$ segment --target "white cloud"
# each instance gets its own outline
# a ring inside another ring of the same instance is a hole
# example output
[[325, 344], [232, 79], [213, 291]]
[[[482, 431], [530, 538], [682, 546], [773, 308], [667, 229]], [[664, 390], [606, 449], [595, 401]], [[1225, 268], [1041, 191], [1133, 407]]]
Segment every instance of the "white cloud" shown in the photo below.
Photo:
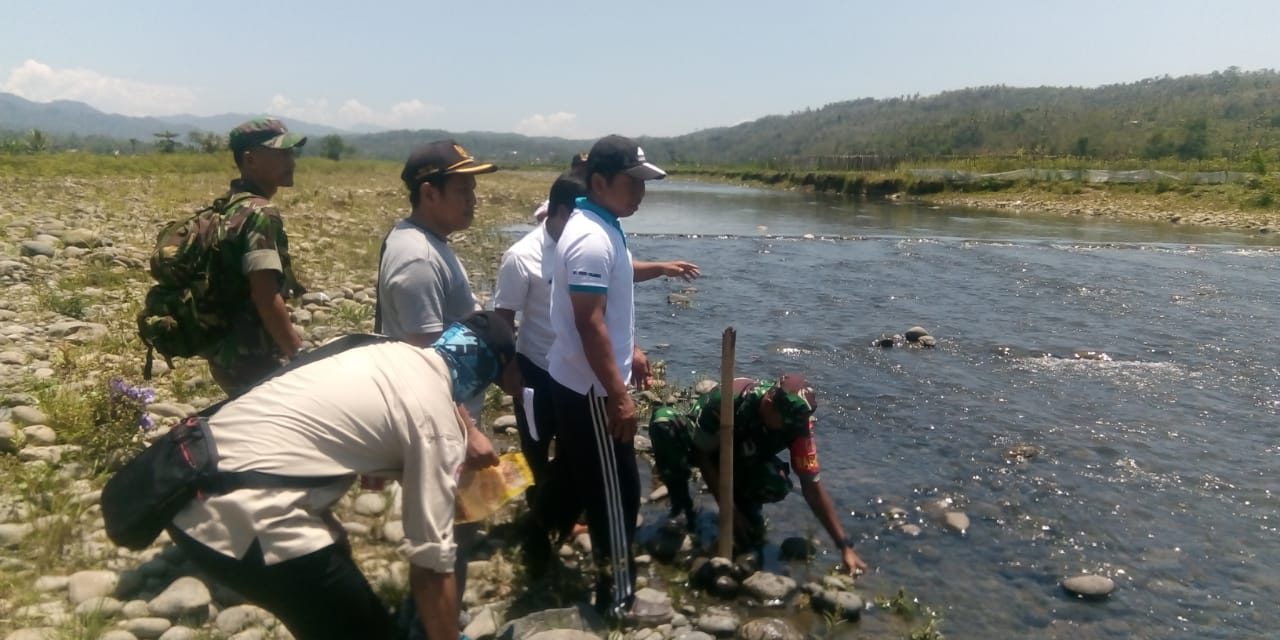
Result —
[[276, 95], [271, 99], [267, 108], [269, 112], [283, 117], [340, 127], [347, 127], [359, 125], [374, 125], [390, 129], [399, 128], [424, 128], [431, 125], [433, 117], [444, 111], [443, 107], [423, 102], [417, 99], [396, 103], [383, 111], [368, 106], [355, 99], [347, 99], [335, 108], [325, 99], [305, 99], [301, 101], [294, 101], [282, 95]]
[[63, 99], [85, 102], [102, 111], [133, 116], [170, 115], [188, 111], [198, 102], [197, 92], [187, 87], [149, 83], [111, 76], [87, 69], [58, 69], [29, 58], [10, 72], [7, 79], [0, 83], [0, 90], [34, 101], [41, 102]]
[[580, 137], [578, 130], [576, 114], [565, 112], [558, 112], [549, 114], [534, 114], [520, 121], [516, 126], [515, 132], [530, 136], [555, 136], [571, 138]]

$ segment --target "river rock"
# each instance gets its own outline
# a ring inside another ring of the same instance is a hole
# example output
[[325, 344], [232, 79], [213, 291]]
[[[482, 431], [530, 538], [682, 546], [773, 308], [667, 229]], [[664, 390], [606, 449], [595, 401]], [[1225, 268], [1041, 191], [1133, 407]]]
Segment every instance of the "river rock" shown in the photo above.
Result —
[[517, 421], [516, 416], [512, 414], [500, 416], [493, 421], [492, 425], [494, 429], [500, 429], [504, 430], [508, 428], [517, 426]]
[[20, 446], [22, 440], [18, 435], [18, 430], [11, 422], [0, 422], [0, 453], [14, 453]]
[[28, 240], [21, 243], [19, 251], [20, 255], [28, 257], [41, 256], [52, 258], [55, 256], [56, 250], [55, 246], [48, 242], [37, 240]]
[[26, 462], [39, 461], [51, 464], [56, 464], [60, 463], [63, 455], [69, 453], [75, 452], [81, 449], [80, 445], [54, 445], [35, 447], [30, 446], [20, 449], [17, 453], [19, 460]]
[[684, 549], [689, 538], [687, 534], [680, 528], [664, 527], [658, 529], [653, 536], [645, 541], [645, 550], [655, 558], [663, 562], [670, 562]]
[[139, 640], [138, 636], [124, 629], [113, 629], [111, 630], [107, 630], [97, 637], [97, 640]]
[[403, 522], [399, 520], [393, 520], [385, 523], [382, 528], [383, 539], [394, 544], [398, 544], [405, 536]]
[[538, 632], [528, 637], [528, 640], [599, 640], [599, 636], [593, 633], [569, 629], [552, 629]]
[[367, 516], [375, 516], [379, 515], [385, 511], [387, 507], [387, 497], [381, 493], [375, 492], [366, 492], [358, 495], [352, 508], [357, 514]]
[[76, 344], [81, 344], [104, 337], [108, 334], [109, 330], [105, 325], [80, 321], [65, 321], [52, 324], [46, 328], [49, 336], [63, 339]]
[[158, 640], [196, 640], [201, 634], [196, 630], [188, 627], [178, 625], [171, 627], [160, 636]]
[[0, 276], [8, 275], [22, 271], [25, 267], [24, 263], [12, 260], [0, 260]]
[[697, 630], [686, 625], [672, 636], [672, 640], [714, 640], [714, 636], [705, 632]]
[[12, 421], [20, 425], [27, 425], [44, 424], [48, 421], [44, 413], [36, 407], [32, 406], [17, 406], [13, 408], [10, 417]]
[[767, 604], [779, 605], [786, 598], [797, 589], [796, 581], [788, 577], [764, 571], [757, 571], [742, 582], [743, 589], [750, 595]]
[[65, 576], [59, 576], [47, 575], [38, 577], [33, 585], [36, 591], [43, 592], [59, 591], [68, 588], [69, 577]]
[[1114, 580], [1105, 576], [1084, 574], [1064, 579], [1061, 584], [1064, 589], [1073, 594], [1086, 598], [1106, 598], [1115, 588]]
[[591, 633], [602, 637], [608, 633], [608, 624], [590, 607], [584, 603], [571, 608], [551, 609], [536, 612], [508, 622], [497, 635], [498, 640], [526, 640], [542, 632], [554, 630], [568, 630]]
[[499, 621], [499, 617], [492, 607], [487, 605], [480, 608], [472, 617], [463, 631], [464, 635], [474, 640], [488, 640], [493, 638], [497, 633]]
[[124, 604], [121, 613], [125, 618], [130, 619], [148, 617], [151, 615], [148, 607], [146, 601], [142, 600], [131, 600]]
[[22, 431], [25, 440], [32, 445], [39, 446], [47, 446], [55, 444], [57, 440], [57, 436], [53, 429], [43, 424], [38, 424], [25, 427]]
[[843, 591], [848, 591], [854, 589], [854, 581], [852, 577], [846, 574], [840, 573], [823, 576], [821, 581], [824, 587], [828, 589]]
[[694, 624], [697, 629], [715, 636], [731, 636], [736, 632], [740, 624], [740, 620], [734, 611], [726, 607], [709, 607], [700, 614]]
[[907, 523], [898, 528], [904, 534], [911, 537], [917, 537], [922, 534], [922, 529], [919, 525], [912, 523]]
[[21, 365], [26, 364], [29, 359], [25, 353], [18, 351], [9, 350], [0, 352], [0, 365]]
[[115, 572], [102, 570], [79, 571], [71, 576], [68, 583], [68, 593], [70, 601], [77, 605], [92, 598], [113, 595], [119, 583], [119, 576]]
[[816, 547], [811, 541], [803, 537], [794, 536], [784, 539], [779, 546], [779, 560], [786, 561], [806, 560], [812, 557], [816, 552]]
[[158, 638], [173, 625], [168, 619], [157, 617], [144, 617], [124, 621], [120, 624], [123, 628], [143, 640], [149, 639]]
[[19, 629], [5, 636], [3, 640], [56, 640], [61, 637], [60, 631], [52, 627], [31, 627]]
[[818, 611], [835, 613], [849, 620], [855, 620], [859, 618], [864, 604], [862, 599], [856, 594], [851, 592], [826, 589], [813, 596], [812, 601], [813, 607]]
[[635, 595], [634, 604], [628, 617], [628, 622], [641, 627], [654, 627], [669, 623], [673, 620], [674, 612], [670, 598], [666, 592], [646, 587], [639, 590]]
[[785, 620], [780, 618], [760, 618], [749, 621], [737, 630], [736, 637], [742, 640], [804, 640], [806, 636]]
[[106, 617], [112, 617], [119, 613], [123, 607], [123, 603], [116, 599], [108, 596], [102, 596], [88, 599], [78, 604], [74, 610], [76, 614], [83, 617], [94, 615]]
[[194, 577], [184, 576], [174, 581], [160, 594], [148, 602], [148, 608], [152, 615], [172, 620], [192, 618], [202, 621], [208, 614], [208, 608], [212, 601], [211, 595], [205, 584]]
[[97, 233], [91, 230], [82, 229], [73, 229], [66, 231], [62, 234], [61, 240], [64, 245], [68, 247], [91, 248], [102, 246], [110, 243], [104, 241]]
[[936, 346], [937, 342], [936, 338], [930, 335], [920, 336], [916, 343], [919, 347], [932, 348]]
[[923, 327], [917, 326], [913, 326], [903, 334], [904, 338], [909, 342], [915, 343], [925, 336], [931, 335]]
[[959, 533], [965, 533], [970, 526], [970, 520], [967, 515], [961, 512], [951, 511], [944, 514], [944, 522], [947, 527]]
[[300, 302], [305, 305], [308, 304], [326, 304], [331, 301], [331, 297], [327, 294], [323, 292], [307, 292], [301, 296]]
[[729, 575], [723, 575], [715, 578], [710, 589], [711, 593], [723, 599], [730, 599], [736, 597], [740, 590], [740, 586], [739, 582]]
[[214, 626], [223, 633], [229, 635], [234, 634], [272, 618], [270, 613], [254, 605], [239, 605], [230, 607], [220, 612], [215, 619]]

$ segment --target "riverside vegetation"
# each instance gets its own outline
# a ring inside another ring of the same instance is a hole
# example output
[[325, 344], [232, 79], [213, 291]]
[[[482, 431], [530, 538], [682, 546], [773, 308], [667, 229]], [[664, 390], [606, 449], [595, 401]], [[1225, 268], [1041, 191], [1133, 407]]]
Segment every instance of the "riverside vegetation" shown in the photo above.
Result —
[[[905, 165], [893, 171], [820, 171], [731, 168], [677, 167], [672, 172], [685, 178], [727, 181], [850, 196], [895, 200], [910, 199], [931, 205], [1000, 210], [1012, 214], [1043, 213], [1074, 217], [1096, 217], [1238, 229], [1265, 234], [1280, 231], [1280, 174], [1268, 173], [1264, 165], [1234, 184], [1194, 184], [1166, 176], [1146, 183], [1095, 183], [1066, 179], [980, 179], [962, 182], [913, 174], [913, 168]], [[928, 169], [942, 168], [979, 174], [1025, 169], [1029, 163], [976, 158], [971, 160], [927, 164]], [[1156, 170], [1174, 172], [1227, 171], [1224, 163], [1155, 163]], [[1068, 162], [1036, 162], [1036, 169], [1084, 170], [1079, 159]], [[1130, 161], [1108, 165], [1112, 170], [1149, 169], [1153, 164]]]
[[[195, 211], [223, 191], [233, 171], [227, 158], [198, 155], [103, 156], [58, 154], [0, 158], [0, 475], [0, 633], [6, 638], [288, 638], [270, 616], [216, 585], [204, 582], [165, 537], [141, 553], [117, 549], [105, 538], [98, 501], [103, 481], [115, 466], [182, 417], [217, 400], [221, 394], [199, 359], [156, 364], [155, 379], [141, 381], [143, 348], [136, 338], [134, 317], [150, 281], [145, 266], [160, 224]], [[478, 640], [494, 637], [506, 624], [512, 637], [524, 638], [541, 629], [571, 629], [638, 640], [710, 640], [711, 634], [803, 639], [803, 631], [840, 636], [865, 611], [855, 629], [879, 637], [940, 638], [938, 616], [904, 592], [862, 601], [848, 578], [827, 574], [830, 562], [800, 561], [807, 583], [757, 570], [744, 562], [718, 564], [700, 557], [689, 535], [660, 527], [643, 542], [642, 599], [649, 617], [640, 629], [610, 629], [572, 604], [581, 602], [590, 582], [577, 568], [588, 568], [589, 539], [582, 536], [560, 550], [558, 568], [546, 581], [531, 585], [522, 573], [513, 520], [523, 507], [518, 500], [488, 525], [488, 537], [478, 550], [464, 602], [472, 620], [467, 632]], [[304, 159], [299, 164], [296, 188], [282, 190], [275, 199], [285, 216], [300, 279], [311, 291], [292, 303], [292, 318], [310, 344], [372, 326], [378, 249], [384, 231], [408, 209], [396, 162]], [[452, 239], [480, 296], [487, 297], [501, 253], [511, 240], [501, 228], [527, 219], [553, 177], [552, 173], [505, 171], [479, 180], [477, 223]], [[394, 553], [400, 530], [398, 494], [352, 490], [338, 508], [361, 568], [391, 605], [399, 604], [407, 589], [407, 565]], [[484, 416], [502, 448], [514, 447], [510, 399], [493, 396]], [[642, 400], [665, 403], [690, 392], [663, 384]], [[708, 593], [732, 583], [739, 597], [713, 600]], [[650, 518], [666, 509], [657, 504], [645, 512]], [[661, 486], [645, 502], [661, 500]]]

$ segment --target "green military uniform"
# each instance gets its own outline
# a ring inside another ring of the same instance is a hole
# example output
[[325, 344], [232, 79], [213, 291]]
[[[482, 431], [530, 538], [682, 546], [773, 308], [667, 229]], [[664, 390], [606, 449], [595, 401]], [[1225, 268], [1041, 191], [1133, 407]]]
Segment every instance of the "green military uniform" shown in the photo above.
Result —
[[[743, 381], [734, 399], [734, 503], [752, 526], [752, 531], [739, 532], [742, 540], [752, 547], [763, 542], [764, 530], [763, 504], [780, 501], [790, 492], [792, 485], [789, 475], [792, 467], [801, 475], [816, 479], [819, 470], [809, 417], [813, 404], [797, 393], [782, 393], [774, 403], [784, 418], [781, 429], [769, 429], [761, 415], [761, 403], [777, 386], [776, 382]], [[649, 427], [654, 450], [656, 471], [668, 488], [672, 506], [672, 515], [683, 513], [692, 521], [693, 503], [688, 487], [692, 465], [702, 456], [718, 456], [720, 419], [721, 391], [718, 387], [698, 397], [686, 414], [670, 406], [659, 406], [653, 412]], [[791, 452], [791, 465], [779, 460], [777, 455], [788, 448]]]
[[[226, 233], [215, 264], [210, 267], [216, 272], [211, 280], [217, 288], [212, 293], [219, 307], [226, 310], [229, 328], [226, 336], [204, 354], [214, 378], [233, 397], [281, 365], [284, 355], [266, 328], [250, 296], [249, 273], [266, 270], [275, 272], [279, 293], [286, 300], [305, 292], [294, 274], [282, 218], [260, 187], [242, 178], [232, 181], [221, 202], [230, 204], [223, 213]], [[273, 118], [256, 118], [238, 126], [229, 133], [229, 146], [235, 154], [257, 147], [295, 150], [306, 143], [306, 137], [290, 132], [282, 122]]]
[[220, 306], [226, 310], [229, 327], [227, 335], [205, 355], [216, 380], [227, 389], [246, 387], [281, 365], [283, 355], [265, 327], [250, 297], [248, 273], [261, 270], [276, 271], [280, 296], [287, 299], [305, 292], [294, 274], [288, 247], [288, 240], [279, 211], [249, 183], [237, 178], [222, 199], [233, 204], [224, 214], [227, 235], [213, 268], [218, 271], [212, 279], [219, 286], [215, 294]]

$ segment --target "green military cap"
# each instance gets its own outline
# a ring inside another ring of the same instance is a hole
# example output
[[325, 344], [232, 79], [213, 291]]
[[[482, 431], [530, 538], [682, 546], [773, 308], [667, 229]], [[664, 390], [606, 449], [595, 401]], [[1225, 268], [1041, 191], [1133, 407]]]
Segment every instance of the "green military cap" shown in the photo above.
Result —
[[280, 149], [289, 149], [302, 146], [306, 143], [307, 138], [299, 134], [289, 132], [285, 124], [278, 119], [263, 117], [247, 121], [234, 128], [229, 135], [229, 147], [234, 152], [242, 151], [255, 147], [262, 147]]

